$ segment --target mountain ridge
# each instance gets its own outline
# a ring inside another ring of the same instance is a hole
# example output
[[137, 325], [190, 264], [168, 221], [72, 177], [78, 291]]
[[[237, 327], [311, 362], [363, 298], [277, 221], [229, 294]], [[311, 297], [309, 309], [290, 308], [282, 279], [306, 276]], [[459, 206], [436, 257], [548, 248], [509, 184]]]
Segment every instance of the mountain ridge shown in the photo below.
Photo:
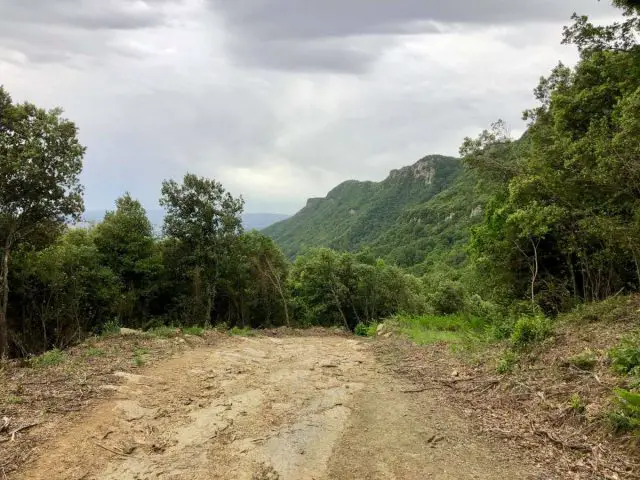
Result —
[[[350, 180], [341, 183], [329, 191], [325, 197], [310, 198], [302, 209], [290, 218], [266, 228], [263, 232], [273, 238], [289, 257], [293, 258], [309, 247], [326, 247], [352, 252], [368, 247], [377, 255], [404, 266], [412, 266], [425, 261], [429, 248], [434, 249], [436, 245], [429, 246], [421, 234], [441, 235], [446, 230], [463, 230], [446, 234], [455, 239], [453, 243], [466, 240], [469, 220], [473, 220], [472, 211], [482, 209], [483, 201], [480, 194], [473, 192], [477, 179], [465, 169], [460, 159], [441, 155], [427, 155], [411, 165], [392, 170], [381, 182]], [[426, 223], [412, 224], [412, 217], [425, 214]], [[441, 214], [447, 208], [446, 201], [451, 201], [454, 211]], [[443, 202], [441, 196], [448, 191], [450, 198]], [[437, 244], [448, 243], [448, 239], [438, 238]], [[406, 254], [409, 248], [415, 250], [410, 259]], [[427, 213], [430, 204], [438, 213]], [[425, 230], [426, 226], [434, 227], [442, 222], [442, 228], [434, 228]], [[399, 238], [394, 232], [403, 232], [403, 238]]]

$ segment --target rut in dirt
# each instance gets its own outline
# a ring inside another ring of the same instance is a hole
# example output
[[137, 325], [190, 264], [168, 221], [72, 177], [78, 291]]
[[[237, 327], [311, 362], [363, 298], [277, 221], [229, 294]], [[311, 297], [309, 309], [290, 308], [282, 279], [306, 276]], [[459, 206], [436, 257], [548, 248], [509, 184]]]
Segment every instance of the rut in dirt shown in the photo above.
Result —
[[428, 392], [408, 393], [410, 386], [386, 372], [385, 367], [376, 362], [369, 342], [339, 337], [269, 338], [232, 338], [213, 348], [202, 347], [146, 370], [144, 375], [123, 374], [120, 385], [103, 385], [104, 390], [115, 390], [114, 395], [90, 410], [74, 425], [62, 426], [64, 433], [40, 450], [32, 466], [14, 477], [24, 479], [185, 479], [293, 480], [310, 479], [505, 479], [537, 478], [529, 467], [511, 457], [508, 447], [471, 436], [469, 425], [448, 408], [442, 398]]

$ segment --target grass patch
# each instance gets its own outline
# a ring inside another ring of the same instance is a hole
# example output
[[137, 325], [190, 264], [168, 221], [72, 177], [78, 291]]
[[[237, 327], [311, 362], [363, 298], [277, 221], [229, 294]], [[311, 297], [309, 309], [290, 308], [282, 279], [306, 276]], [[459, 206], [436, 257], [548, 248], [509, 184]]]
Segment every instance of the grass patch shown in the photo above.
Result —
[[97, 357], [106, 355], [106, 352], [100, 348], [90, 347], [85, 352], [85, 356], [90, 357]]
[[15, 405], [24, 403], [24, 399], [18, 396], [14, 395], [8, 395], [5, 399], [5, 403], [9, 404], [13, 404]]
[[118, 320], [110, 320], [102, 325], [100, 329], [100, 335], [104, 337], [114, 336], [120, 334], [121, 325]]
[[205, 333], [205, 329], [201, 327], [193, 326], [191, 327], [186, 327], [182, 328], [182, 332], [187, 335], [189, 335], [203, 337]]
[[397, 316], [388, 321], [393, 325], [403, 334], [407, 336], [415, 343], [419, 345], [427, 345], [440, 343], [453, 344], [472, 343], [486, 340], [487, 327], [485, 322], [479, 318], [460, 314], [446, 316], [428, 315], [415, 317], [407, 316]]
[[591, 349], [587, 349], [582, 352], [567, 359], [567, 364], [575, 367], [581, 370], [588, 371], [594, 369], [597, 363], [597, 356]]
[[169, 326], [159, 326], [148, 331], [147, 334], [150, 336], [158, 338], [174, 338], [180, 336], [180, 331], [177, 327]]
[[558, 319], [572, 323], [613, 322], [619, 319], [628, 317], [629, 311], [629, 304], [632, 298], [628, 296], [618, 296], [597, 302], [578, 305], [575, 309], [568, 313], [561, 315]]
[[575, 393], [569, 398], [569, 406], [574, 413], [581, 415], [586, 411], [586, 405], [584, 401], [580, 395]]
[[33, 367], [43, 367], [54, 366], [62, 363], [66, 359], [66, 355], [61, 350], [57, 349], [53, 349], [31, 359], [30, 362]]
[[256, 332], [250, 328], [248, 327], [241, 328], [236, 326], [235, 326], [229, 330], [229, 334], [236, 336], [255, 336]]

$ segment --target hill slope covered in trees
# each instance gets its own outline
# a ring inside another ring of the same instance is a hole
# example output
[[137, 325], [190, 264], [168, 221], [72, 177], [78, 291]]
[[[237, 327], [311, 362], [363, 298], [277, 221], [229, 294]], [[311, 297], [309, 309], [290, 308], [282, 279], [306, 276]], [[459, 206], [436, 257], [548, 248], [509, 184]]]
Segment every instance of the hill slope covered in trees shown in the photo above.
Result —
[[480, 220], [486, 195], [479, 189], [476, 175], [465, 169], [459, 159], [437, 155], [429, 155], [410, 166], [394, 171], [382, 182], [345, 181], [329, 192], [326, 197], [309, 199], [306, 206], [294, 216], [265, 229], [264, 233], [273, 238], [289, 257], [293, 257], [311, 247], [325, 247], [354, 252], [366, 247], [375, 254], [403, 266], [413, 266], [443, 255], [452, 259], [461, 252], [458, 248], [452, 255], [450, 249], [455, 245], [461, 246], [468, 238], [468, 226]]

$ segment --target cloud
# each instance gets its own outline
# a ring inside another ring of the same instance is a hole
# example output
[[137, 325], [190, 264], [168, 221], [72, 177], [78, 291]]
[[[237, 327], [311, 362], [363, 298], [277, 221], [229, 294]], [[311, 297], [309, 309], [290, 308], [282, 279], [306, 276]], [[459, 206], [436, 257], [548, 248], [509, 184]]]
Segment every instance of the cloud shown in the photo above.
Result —
[[110, 208], [115, 198], [128, 190], [149, 208], [156, 208], [162, 179], [182, 177], [187, 171], [220, 180], [232, 193], [246, 197], [248, 211], [295, 212], [309, 197], [322, 196], [343, 179], [380, 180], [392, 169], [410, 164], [428, 153], [455, 154], [464, 135], [473, 135], [501, 116], [517, 131], [523, 128], [519, 113], [533, 104], [532, 88], [560, 59], [569, 64], [577, 59], [575, 50], [560, 45], [560, 23], [582, 5], [590, 5], [588, 13], [609, 16], [613, 12], [602, 4], [585, 0], [513, 2], [496, 1], [365, 0], [291, 0], [158, 0], [142, 2], [119, 0], [0, 0], [0, 80], [17, 101], [27, 99], [45, 107], [61, 106], [80, 129], [80, 141], [88, 147], [83, 175], [88, 209]]
[[[381, 0], [316, 0], [310, 1], [288, 0], [208, 0], [213, 11], [222, 17], [229, 36], [229, 47], [240, 63], [258, 67], [291, 70], [303, 68], [332, 71], [363, 72], [371, 66], [381, 51], [376, 43], [366, 41], [385, 36], [438, 34], [456, 28], [470, 29], [500, 25], [567, 22], [573, 12], [585, 8], [585, 0], [532, 0], [528, 2], [496, 0], [471, 1], [465, 0]], [[606, 3], [589, 9], [596, 12], [611, 11]]]

